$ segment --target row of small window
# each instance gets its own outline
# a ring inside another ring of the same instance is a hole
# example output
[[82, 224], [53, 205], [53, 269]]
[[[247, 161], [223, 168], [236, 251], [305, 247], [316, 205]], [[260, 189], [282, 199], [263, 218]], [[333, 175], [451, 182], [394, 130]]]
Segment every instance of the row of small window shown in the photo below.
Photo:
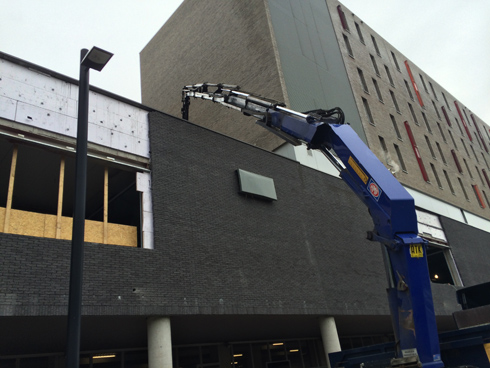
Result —
[[[395, 118], [394, 116], [390, 114], [390, 119], [397, 137], [399, 140], [403, 140]], [[432, 157], [435, 159], [437, 159], [435, 152], [428, 136], [424, 135], [425, 139]], [[439, 153], [444, 164], [447, 165], [447, 162], [443, 153], [443, 151], [439, 143], [437, 141], [436, 144]], [[455, 152], [451, 149], [457, 167], [460, 173], [463, 173]], [[364, 106], [368, 115], [372, 120], [372, 117], [367, 100], [363, 99]], [[489, 162], [484, 155], [482, 151], [481, 153], [482, 158], [485, 163], [486, 167], [490, 170]], [[474, 179], [468, 165], [466, 159], [463, 158], [463, 160], [468, 170], [467, 170], [471, 178]], [[447, 143], [444, 133], [439, 123], [437, 123], [441, 135], [446, 143]], [[480, 163], [480, 161], [473, 147], [471, 145], [470, 147], [477, 162]], [[463, 139], [460, 139], [465, 149], [467, 156], [471, 157], [468, 150], [466, 145]], [[453, 144], [457, 149], [457, 146], [453, 136], [450, 130], [447, 130], [453, 142]], [[482, 179], [483, 184], [485, 184]], [[490, 188], [490, 182], [489, 185]]]
[[[430, 152], [433, 159], [437, 160], [437, 156], [428, 136], [424, 136], [425, 140]], [[461, 165], [455, 151], [451, 149], [451, 153], [454, 159], [456, 167], [462, 175], [464, 173]], [[435, 142], [438, 151], [444, 165], [448, 165], [446, 158], [439, 142]], [[403, 159], [398, 147], [395, 143], [395, 150], [396, 152], [404, 172], [407, 172]], [[390, 114], [390, 117], [394, 127], [398, 139], [402, 140], [399, 129], [395, 120], [394, 116]], [[472, 180], [475, 179], [465, 158], [462, 159], [469, 175]], [[386, 145], [383, 138], [379, 136], [380, 143], [382, 148], [384, 152], [388, 153]], [[484, 187], [485, 186], [485, 182], [477, 166], [475, 166], [477, 172]], [[488, 184], [490, 188], [490, 181], [487, 176], [486, 172], [483, 168], [482, 172], [487, 180]], [[487, 167], [490, 171], [490, 169], [488, 162], [483, 155]]]
[[[469, 140], [474, 141], [468, 129], [463, 114], [466, 118], [470, 126], [471, 124], [470, 119], [469, 119], [465, 109], [460, 109], [456, 101], [454, 101], [455, 106], [467, 133]], [[480, 140], [476, 139], [481, 148], [489, 152], [483, 137], [473, 115], [471, 115], [475, 128], [477, 129]], [[373, 66], [374, 71], [377, 76], [381, 77], [380, 72], [375, 57], [370, 54], [370, 58]], [[348, 38], [344, 33], [343, 35], [344, 41], [349, 55], [354, 58], [354, 55]], [[407, 64], [407, 69], [411, 78], [420, 103], [423, 108], [425, 107], [421, 99], [411, 73]], [[390, 83], [394, 88], [395, 85], [389, 69], [387, 65], [384, 65], [385, 70]], [[410, 99], [414, 101], [414, 97], [407, 81], [403, 80]], [[373, 83], [377, 92], [379, 100], [383, 102], [377, 81], [373, 78]], [[363, 87], [366, 92], [368, 92], [367, 86], [361, 71], [358, 69]], [[361, 42], [365, 44], [359, 25], [355, 22], [356, 28]], [[425, 91], [430, 94], [429, 90], [423, 77], [420, 73], [419, 76]], [[401, 71], [395, 54], [391, 51], [393, 61], [398, 71]], [[428, 81], [432, 93], [437, 101], [439, 100], [438, 96], [431, 82]], [[441, 107], [449, 126], [451, 126], [451, 122], [444, 106]], [[378, 55], [381, 56], [377, 44], [376, 39], [371, 35], [372, 41]], [[451, 110], [450, 104], [449, 104], [444, 92], [440, 91], [443, 97], [447, 108]], [[440, 121], [441, 117], [434, 101], [431, 100], [433, 107]], [[459, 121], [455, 118], [458, 126], [463, 136], [463, 134]], [[484, 130], [487, 136], [488, 140], [490, 140], [489, 132], [485, 129]], [[397, 107], [396, 101], [394, 101], [395, 107]]]
[[[370, 124], [375, 125], [375, 124], [368, 101], [364, 98], [362, 98], [364, 108]], [[362, 87], [367, 94], [369, 91], [363, 72], [360, 68], [357, 68]], [[384, 102], [379, 86], [376, 79], [372, 77], [372, 81], [379, 101]], [[412, 118], [416, 125], [420, 126], [420, 124], [412, 104], [407, 103]], [[396, 111], [401, 114], [399, 105], [393, 91], [389, 90], [392, 101]], [[423, 111], [421, 113], [428, 132], [433, 134], [431, 126], [426, 115]], [[485, 149], [488, 153], [488, 149], [483, 139], [477, 141], [481, 150]], [[436, 122], [441, 135], [444, 141], [447, 143], [446, 137], [439, 122]], [[452, 130], [448, 130], [451, 139], [456, 150], [458, 150], [458, 147], [451, 131]], [[469, 145], [477, 162], [480, 163], [480, 161], [472, 145]], [[467, 147], [463, 139], [460, 139], [469, 158], [470, 156]], [[488, 162], [482, 151], [481, 155], [486, 165], [490, 169]], [[465, 136], [458, 120], [456, 119], [461, 135]], [[395, 131], [400, 139], [399, 132], [394, 123]], [[405, 81], [408, 91], [408, 83]]]
[[[345, 15], [340, 5], [337, 7], [342, 26], [342, 27], [346, 32], [350, 33], [350, 29], [347, 22]], [[359, 39], [362, 44], [366, 45], [361, 29], [361, 28], [357, 22], [354, 22]], [[381, 57], [381, 53], [377, 43], [376, 39], [372, 34], [371, 36], [371, 40], [376, 51], [377, 55]], [[399, 71], [399, 67], [395, 56], [392, 51], [392, 54], [394, 58], [395, 64]], [[348, 39], [346, 43], [347, 45], [348, 43]], [[349, 47], [350, 49], [350, 44]]]
[[[462, 123], [471, 142], [474, 141], [462, 114], [463, 112], [467, 120], [471, 126], [471, 124], [465, 109], [460, 109], [458, 104], [455, 100], [454, 102]], [[489, 152], [488, 148], [472, 113], [471, 116], [474, 125], [478, 133], [478, 135], [474, 132], [475, 135], [481, 139], [477, 141], [482, 150]], [[362, 87], [365, 92], [369, 94], [369, 90], [363, 72], [360, 68], [357, 68]], [[379, 69], [376, 60], [370, 53], [370, 57], [374, 71], [377, 76], [381, 77]], [[379, 100], [384, 103], [377, 80], [372, 78], [373, 83]], [[408, 82], [404, 79], [404, 84], [409, 97], [413, 101], [415, 101], [414, 96]], [[395, 108], [398, 113], [400, 113], [400, 109], [394, 93], [390, 89], [390, 94]], [[395, 85], [388, 66], [384, 65], [385, 71], [391, 85], [395, 88]], [[452, 126], [449, 116], [444, 106], [441, 106], [441, 109], [449, 126]], [[415, 123], [419, 125], [418, 120], [411, 104], [409, 103], [409, 108]], [[435, 112], [439, 120], [441, 120], [441, 116], [435, 102], [431, 100]], [[464, 135], [461, 125], [457, 118], [454, 118], [460, 131], [461, 135]], [[432, 133], [424, 112], [422, 112], [422, 115], [429, 131]], [[485, 129], [483, 129], [485, 132], [489, 141], [490, 141], [490, 133]], [[443, 92], [442, 93], [448, 107], [450, 109], [448, 102]], [[426, 86], [423, 77], [419, 74], [425, 88]], [[429, 82], [435, 96], [437, 97], [431, 83]], [[421, 104], [424, 109], [425, 107], [422, 102]], [[345, 42], [348, 42], [347, 37]]]
[[[347, 22], [345, 15], [340, 5], [337, 7], [342, 26], [345, 31], [350, 33], [350, 29]], [[361, 28], [357, 22], [354, 22], [355, 26], [360, 42], [365, 45], [366, 44], [364, 38]], [[348, 52], [351, 57], [354, 57], [350, 43], [348, 38], [344, 33], [343, 35], [344, 41], [346, 45]], [[377, 55], [381, 57], [381, 54], [375, 37], [371, 34], [371, 40], [376, 51]], [[393, 62], [397, 70], [401, 72], [400, 66], [398, 62], [397, 58], [394, 52], [390, 51]], [[430, 94], [429, 90], [423, 76], [419, 73], [420, 79], [425, 91]], [[432, 93], [437, 101], [439, 100], [438, 96], [431, 82], [428, 81]], [[379, 71], [376, 65], [374, 57], [370, 55], [372, 61], [377, 75], [379, 75]], [[441, 93], [447, 106], [449, 110], [452, 110], [443, 91]], [[390, 74], [388, 69], [387, 71], [390, 79], [390, 83], [393, 85]]]
[[[425, 181], [430, 183], [421, 155], [413, 137], [411, 129], [406, 121], [405, 125], [417, 160], [423, 177]], [[391, 158], [384, 137], [378, 136], [382, 150], [384, 154], [386, 163], [391, 169], [393, 173], [396, 173], [399, 169], [397, 164]], [[485, 191], [480, 192], [477, 184], [471, 184], [478, 202], [481, 208], [486, 208], [487, 205], [490, 207], [489, 199]], [[475, 168], [484, 187], [487, 185], [490, 189], [490, 179], [485, 169], [480, 170], [476, 165]], [[400, 166], [403, 172], [408, 173], [402, 154], [398, 145], [397, 144], [393, 144]], [[436, 169], [433, 163], [430, 163], [432, 172], [440, 189], [444, 189]], [[442, 170], [452, 194], [456, 195], [455, 191], [449, 176], [446, 170]], [[462, 174], [464, 173], [454, 150], [451, 150], [458, 172]], [[430, 152], [433, 158], [437, 159], [432, 145], [428, 137], [424, 136]], [[437, 148], [444, 164], [447, 165], [446, 159], [440, 145], [437, 141], [436, 144]], [[458, 176], [458, 180], [466, 200], [470, 201], [467, 193], [464, 187], [462, 180]], [[474, 178], [467, 161], [463, 158], [464, 163], [472, 181]], [[397, 131], [398, 129], [394, 117], [390, 115]], [[487, 204], [486, 206], [483, 200], [483, 196], [485, 199]], [[484, 177], [486, 181], [486, 185], [484, 179]]]

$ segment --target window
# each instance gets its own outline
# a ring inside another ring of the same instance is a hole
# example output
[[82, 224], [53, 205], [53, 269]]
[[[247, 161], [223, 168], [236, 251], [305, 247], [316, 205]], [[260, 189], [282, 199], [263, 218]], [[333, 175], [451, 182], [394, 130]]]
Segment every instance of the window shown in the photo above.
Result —
[[441, 119], [441, 117], [436, 106], [434, 101], [432, 99], [431, 103], [432, 101], [433, 106], [439, 120]]
[[364, 92], [369, 93], [368, 89], [364, 76], [363, 71], [361, 69], [357, 68], [358, 72], [362, 87], [364, 91]]
[[[477, 172], [484, 187], [485, 187], [485, 181], [484, 181], [482, 176], [477, 166], [475, 166], [475, 168]], [[482, 169], [482, 173], [483, 173], [486, 179], [487, 179], [486, 173], [484, 169]], [[487, 182], [490, 188], [490, 181], [487, 180]]]
[[427, 128], [428, 132], [432, 134], [432, 131], [428, 121], [424, 112], [422, 112], [423, 119]]
[[362, 98], [363, 105], [367, 116], [368, 118], [368, 120], [371, 125], [375, 125], [368, 102], [366, 99]]
[[409, 109], [411, 113], [413, 119], [416, 125], [419, 125], [419, 123], [412, 105], [409, 103], [408, 102]]
[[431, 163], [430, 164], [431, 168], [439, 188], [442, 189], [443, 189], [442, 185], [436, 170], [435, 166]]
[[482, 157], [488, 169], [490, 169], [488, 162], [485, 157], [482, 151], [481, 153]]
[[405, 79], [404, 81], [406, 88], [407, 91], [411, 100], [414, 101], [414, 98], [408, 83]]
[[385, 161], [388, 166], [392, 166], [393, 163], [388, 151], [384, 138], [380, 136], [378, 136], [380, 143], [380, 145], [383, 151]]
[[467, 120], [470, 126], [471, 126], [471, 124], [470, 120], [469, 120], [465, 109], [464, 108], [462, 109], [464, 114], [466, 118], [466, 122]]
[[[487, 136], [488, 140], [490, 140], [490, 133], [489, 135], [490, 128], [489, 130], [487, 126], [485, 129], [485, 125], [483, 130], [484, 130]], [[476, 121], [473, 114], [471, 114], [471, 116], [475, 126], [476, 127], [478, 128], [478, 125], [477, 127]], [[483, 140], [483, 137], [480, 138]]]
[[486, 182], [487, 183], [489, 188], [490, 188], [490, 180], [485, 170], [483, 169], [481, 170], [485, 178]]
[[424, 104], [420, 94], [419, 91], [419, 89], [412, 74], [410, 66], [407, 59], [404, 63], [406, 67], [408, 73], [418, 100], [421, 107], [424, 108]]
[[437, 141], [436, 144], [436, 145], [438, 149], [439, 153], [444, 164], [447, 165], [447, 163], [445, 157], [441, 148], [441, 147]]
[[443, 139], [443, 141], [447, 143], [447, 141], [444, 134], [440, 124], [441, 123], [437, 122], [437, 125]]
[[338, 4], [337, 9], [342, 26], [344, 30], [350, 32], [346, 18], [341, 6], [339, 5]]
[[384, 152], [388, 152], [385, 142], [383, 137], [379, 136], [378, 136], [380, 143], [381, 146]]
[[406, 122], [405, 120], [404, 124], [407, 131], [407, 134], [411, 143], [414, 153], [423, 177], [424, 181], [429, 182], [430, 182], [424, 165], [418, 148], [416, 143], [410, 126], [407, 120]]
[[438, 97], [435, 91], [431, 82], [429, 80], [429, 84], [433, 94], [436, 100], [438, 100]]
[[364, 44], [365, 44], [365, 42], [362, 34], [361, 29], [358, 23], [356, 22], [355, 21], [355, 26], [361, 43]]
[[443, 172], [449, 187], [453, 195], [455, 195], [455, 192], [449, 177], [446, 171], [444, 169]]
[[394, 82], [393, 80], [389, 69], [388, 66], [384, 65], [385, 70], [389, 80], [390, 84], [394, 87]]
[[453, 157], [455, 164], [457, 168], [460, 173], [463, 173], [463, 171], [458, 158], [455, 151], [453, 150], [451, 150], [451, 153]]
[[483, 149], [483, 148], [481, 144], [479, 139], [478, 138], [478, 137], [475, 132], [474, 133], [476, 137], [476, 141], [478, 142], [480, 149], [484, 150]]
[[373, 66], [374, 72], [375, 70], [376, 75], [380, 76], [379, 70], [374, 56], [370, 54], [370, 58]]
[[447, 107], [448, 107], [449, 110], [451, 110], [451, 109], [446, 98], [445, 94], [442, 92], [441, 93], [443, 97]]
[[459, 129], [460, 132], [462, 136], [464, 135], [463, 131], [459, 122], [457, 118], [455, 118], [455, 120]]
[[466, 160], [465, 159], [464, 157], [463, 159], [464, 163], [466, 167], [471, 179], [473, 179], [473, 177], [469, 167]]
[[422, 75], [420, 73], [419, 76], [423, 85], [424, 88], [427, 93], [428, 93], [428, 90]]
[[464, 148], [468, 157], [470, 156], [469, 153], [468, 149], [467, 151], [467, 146], [466, 146], [464, 141], [461, 137], [461, 141]]
[[486, 200], [488, 206], [490, 207], [490, 202], [485, 191], [482, 190], [482, 192]]
[[348, 53], [349, 56], [354, 57], [350, 43], [348, 37], [344, 34], [343, 33], [343, 37]]
[[403, 157], [400, 150], [398, 145], [394, 144], [394, 147], [399, 161], [402, 169], [406, 174], [407, 172], [407, 170], [404, 162]]
[[378, 85], [377, 80], [373, 78], [372, 80], [377, 94], [377, 96], [380, 102], [383, 102], [383, 99]]
[[392, 51], [391, 53], [392, 57], [395, 64], [397, 70], [400, 71], [400, 68], [396, 57], [394, 53]]
[[448, 125], [448, 126], [452, 126], [451, 122], [444, 106], [442, 106], [441, 109], [442, 110], [445, 117], [446, 121]]
[[390, 94], [395, 108], [398, 113], [400, 113], [400, 110], [395, 96], [393, 92], [393, 91], [390, 90]]
[[472, 136], [470, 132], [463, 116], [461, 110], [457, 101], [455, 99], [454, 104], [455, 106], [459, 116], [465, 129], [469, 139], [471, 140], [469, 141], [473, 141], [473, 140]]
[[472, 149], [473, 154], [475, 157], [477, 162], [479, 163], [479, 161], [478, 156], [477, 156], [473, 147], [473, 146], [470, 145], [471, 151]]
[[395, 131], [398, 139], [401, 140], [402, 140], [402, 138], [397, 124], [394, 116], [390, 114], [390, 117]]
[[453, 144], [456, 150], [458, 150], [457, 146], [451, 131], [449, 129], [448, 132], [451, 138]]
[[377, 44], [375, 37], [371, 35], [371, 38], [376, 51], [377, 55], [381, 56], [380, 51]]
[[458, 177], [458, 180], [464, 195], [466, 200], [469, 201], [469, 198], [467, 193], [464, 187], [462, 180]]
[[428, 137], [426, 136], [424, 136], [428, 147], [432, 157], [435, 159], [436, 159], [435, 153]]

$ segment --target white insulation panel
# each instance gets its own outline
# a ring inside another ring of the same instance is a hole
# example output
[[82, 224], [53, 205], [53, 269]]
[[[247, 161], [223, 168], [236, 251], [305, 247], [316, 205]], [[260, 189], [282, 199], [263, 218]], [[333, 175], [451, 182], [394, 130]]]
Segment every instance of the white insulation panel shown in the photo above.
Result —
[[[76, 137], [77, 125], [77, 112], [78, 86], [24, 67], [0, 58], [0, 117], [37, 128], [71, 137]], [[89, 104], [89, 118], [88, 141], [104, 146], [143, 157], [149, 158], [149, 144], [147, 111], [126, 103], [98, 93], [90, 91]]]

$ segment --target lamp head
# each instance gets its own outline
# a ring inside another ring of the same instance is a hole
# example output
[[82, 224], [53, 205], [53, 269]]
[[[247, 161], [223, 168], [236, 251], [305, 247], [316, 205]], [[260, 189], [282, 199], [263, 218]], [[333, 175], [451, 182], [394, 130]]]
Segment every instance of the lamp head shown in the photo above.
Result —
[[114, 54], [94, 46], [85, 56], [81, 61], [81, 65], [98, 71], [101, 71]]

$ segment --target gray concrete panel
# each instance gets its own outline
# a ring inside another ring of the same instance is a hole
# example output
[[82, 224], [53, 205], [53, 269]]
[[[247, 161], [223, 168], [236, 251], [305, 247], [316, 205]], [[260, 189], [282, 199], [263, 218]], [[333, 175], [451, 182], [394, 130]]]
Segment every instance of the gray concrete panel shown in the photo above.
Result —
[[289, 8], [285, 5], [289, 2], [269, 0], [268, 3], [284, 76], [287, 92], [292, 109], [303, 111], [321, 108], [327, 109], [338, 106], [344, 110], [347, 120], [365, 142], [366, 139], [350, 84], [341, 55], [338, 42], [336, 36], [325, 1], [291, 2]]

